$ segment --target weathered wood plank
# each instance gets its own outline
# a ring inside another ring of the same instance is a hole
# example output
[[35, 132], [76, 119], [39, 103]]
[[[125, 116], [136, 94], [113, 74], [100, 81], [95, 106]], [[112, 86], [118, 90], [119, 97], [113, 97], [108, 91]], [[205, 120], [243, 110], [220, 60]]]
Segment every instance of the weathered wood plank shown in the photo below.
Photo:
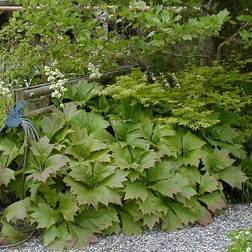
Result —
[[49, 106], [35, 110], [31, 111], [28, 111], [27, 115], [30, 116], [36, 116], [46, 113], [50, 112], [56, 107], [53, 105], [51, 105]]
[[22, 11], [23, 9], [23, 7], [19, 6], [0, 6], [0, 12], [7, 12]]
[[[51, 94], [50, 85], [50, 83], [45, 83], [43, 84], [17, 89], [15, 91], [15, 95], [16, 101], [33, 99], [41, 96], [45, 96]], [[131, 72], [131, 68], [127, 66], [125, 66], [120, 69], [113, 71], [105, 73], [103, 75], [101, 78], [101, 82], [106, 82], [115, 77], [118, 76], [127, 74]], [[80, 81], [88, 80], [90, 79], [86, 76], [82, 77], [80, 77], [71, 79], [67, 81], [67, 84], [76, 84]]]

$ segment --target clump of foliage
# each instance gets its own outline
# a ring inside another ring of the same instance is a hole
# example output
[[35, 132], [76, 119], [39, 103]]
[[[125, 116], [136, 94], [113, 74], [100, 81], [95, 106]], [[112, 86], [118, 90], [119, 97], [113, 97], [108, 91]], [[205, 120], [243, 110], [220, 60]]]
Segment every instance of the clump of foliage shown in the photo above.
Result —
[[252, 250], [252, 229], [250, 228], [247, 229], [239, 231], [233, 231], [230, 235], [230, 237], [232, 241], [232, 245], [229, 246], [228, 251], [231, 252], [251, 252]]
[[[226, 207], [227, 203], [223, 190], [223, 185], [240, 189], [247, 178], [237, 163], [240, 159], [227, 148], [213, 145], [202, 136], [198, 136], [188, 130], [176, 127], [160, 121], [152, 107], [146, 108], [124, 97], [120, 100], [105, 96], [99, 85], [84, 82], [69, 88], [65, 96], [69, 101], [62, 110], [56, 109], [37, 122], [43, 136], [38, 142], [31, 143], [26, 170], [26, 199], [19, 200], [20, 173], [17, 168], [22, 150], [17, 139], [8, 135], [0, 140], [1, 164], [2, 197], [8, 192], [17, 201], [5, 209], [2, 236], [4, 241], [9, 239], [9, 224], [19, 220], [36, 224], [43, 232], [44, 243], [52, 249], [62, 249], [67, 246], [81, 248], [94, 239], [94, 235], [101, 232], [107, 234], [117, 233], [122, 230], [127, 234], [138, 234], [145, 228], [151, 229], [159, 227], [167, 231], [173, 231], [191, 223], [200, 223], [204, 225], [210, 223], [212, 214]], [[219, 131], [215, 128], [215, 138], [217, 142]], [[225, 141], [235, 141], [235, 134]], [[224, 140], [218, 140], [224, 144]]]
[[[195, 68], [182, 73], [178, 76], [178, 82], [176, 86], [172, 86], [174, 79], [170, 80], [169, 86], [163, 82], [157, 81], [152, 84], [148, 82], [148, 76], [143, 75], [141, 71], [134, 71], [131, 75], [119, 77], [115, 84], [108, 87], [103, 93], [110, 95], [117, 100], [128, 98], [131, 104], [139, 103], [146, 107], [152, 107], [157, 114], [162, 115], [161, 120], [168, 123], [172, 123], [195, 130], [208, 128], [218, 124], [220, 121], [224, 121], [222, 117], [237, 117], [239, 121], [235, 123], [242, 125], [248, 116], [247, 111], [251, 103], [251, 94], [250, 86], [252, 79], [251, 73], [243, 74], [236, 71], [228, 71], [222, 67], [211, 67]], [[247, 120], [247, 127], [251, 123]]]
[[[251, 53], [251, 1], [210, 1], [192, 0], [188, 1], [172, 0], [146, 1], [94, 1], [82, 0], [73, 1], [51, 0], [15, 1], [24, 7], [24, 11], [14, 13], [9, 22], [0, 32], [1, 80], [9, 87], [28, 86], [47, 81], [46, 66], [56, 68], [66, 78], [89, 74], [92, 80], [99, 79], [103, 72], [125, 64], [142, 69], [120, 78], [105, 88], [97, 84], [84, 82], [65, 90], [65, 83], [54, 79], [51, 86], [60, 100], [57, 109], [36, 121], [42, 137], [38, 141], [29, 144], [28, 160], [25, 169], [25, 199], [22, 199], [22, 158], [24, 147], [22, 133], [18, 130], [8, 130], [6, 135], [0, 139], [0, 197], [2, 205], [6, 208], [2, 217], [1, 243], [15, 242], [25, 237], [11, 225], [19, 221], [33, 224], [43, 231], [44, 244], [51, 248], [58, 249], [75, 247], [81, 248], [94, 239], [97, 233], [111, 234], [123, 231], [127, 234], [138, 234], [144, 229], [160, 228], [169, 231], [176, 230], [192, 223], [208, 224], [213, 214], [226, 207], [230, 192], [236, 193], [243, 189], [243, 197], [249, 199], [251, 187], [251, 159], [246, 156], [251, 154]], [[241, 238], [243, 249], [247, 249], [247, 238]], [[223, 65], [215, 65], [214, 59]], [[184, 68], [189, 65], [198, 67]]]

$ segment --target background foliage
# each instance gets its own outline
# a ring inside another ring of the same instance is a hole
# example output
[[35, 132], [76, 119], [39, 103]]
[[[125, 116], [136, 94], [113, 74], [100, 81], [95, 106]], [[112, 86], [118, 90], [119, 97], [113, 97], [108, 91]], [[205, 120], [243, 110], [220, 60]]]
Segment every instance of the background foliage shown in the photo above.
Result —
[[[81, 82], [77, 85], [68, 87], [64, 94], [65, 105], [44, 116], [34, 119], [41, 136], [39, 142], [29, 142], [28, 163], [23, 165], [24, 140], [21, 130], [9, 130], [0, 139], [0, 197], [2, 207], [6, 208], [2, 217], [1, 243], [11, 243], [25, 237], [10, 224], [22, 222], [32, 224], [43, 231], [44, 244], [52, 248], [76, 247], [80, 248], [92, 241], [97, 233], [111, 234], [123, 231], [127, 234], [136, 234], [147, 228], [159, 228], [172, 231], [193, 223], [207, 224], [211, 222], [211, 216], [235, 200], [251, 201], [252, 180], [251, 165], [251, 44], [252, 32], [251, 1], [208, 1], [194, 0], [120, 1], [18, 0], [17, 4], [22, 4], [24, 11], [14, 13], [0, 31], [0, 63], [1, 79], [7, 87], [31, 86], [48, 81], [44, 66], [56, 71], [66, 78], [85, 75], [94, 76], [129, 64], [131, 73], [102, 84], [98, 79], [94, 82]], [[22, 168], [25, 168], [25, 198], [22, 194]], [[7, 109], [1, 104], [2, 112]]]

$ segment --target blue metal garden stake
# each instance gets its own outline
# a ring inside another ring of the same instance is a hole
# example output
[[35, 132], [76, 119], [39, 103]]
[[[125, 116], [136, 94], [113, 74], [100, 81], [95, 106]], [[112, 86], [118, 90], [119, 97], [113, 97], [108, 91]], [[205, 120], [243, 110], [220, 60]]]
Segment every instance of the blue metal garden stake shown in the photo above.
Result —
[[25, 134], [24, 143], [24, 155], [22, 165], [23, 166], [22, 171], [22, 182], [21, 199], [24, 199], [25, 195], [24, 194], [24, 184], [25, 180], [24, 176], [25, 172], [25, 168], [27, 163], [28, 143], [29, 139], [34, 140], [32, 141], [37, 141], [39, 138], [38, 134], [33, 124], [30, 120], [25, 117], [24, 113], [24, 109], [26, 105], [26, 101], [19, 101], [10, 111], [4, 123], [4, 125], [0, 131], [1, 134], [5, 133], [6, 130], [11, 128], [15, 128], [22, 127]]
[[[28, 143], [30, 139], [34, 141], [38, 141], [39, 137], [37, 132], [33, 124], [30, 120], [26, 118], [24, 114], [24, 110], [26, 103], [25, 101], [19, 101], [10, 111], [4, 123], [4, 125], [0, 131], [0, 137], [5, 133], [7, 129], [14, 128], [22, 127], [23, 130], [25, 134], [24, 141], [24, 150], [23, 161], [21, 162], [22, 170], [22, 182], [21, 195], [21, 199], [25, 199], [25, 192], [24, 188], [25, 182], [25, 170], [27, 163], [27, 156], [29, 147]], [[34, 230], [23, 240], [13, 244], [2, 245], [1, 244], [0, 249], [4, 249], [19, 246], [32, 237], [36, 230], [36, 228], [34, 228]]]

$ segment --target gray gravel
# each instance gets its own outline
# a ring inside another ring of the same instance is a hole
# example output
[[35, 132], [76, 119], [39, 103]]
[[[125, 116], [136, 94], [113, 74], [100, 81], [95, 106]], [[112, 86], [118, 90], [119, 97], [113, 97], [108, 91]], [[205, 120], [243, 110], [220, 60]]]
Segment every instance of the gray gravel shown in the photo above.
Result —
[[[219, 252], [226, 251], [225, 247], [231, 242], [227, 236], [230, 231], [245, 228], [252, 225], [252, 204], [249, 205], [235, 205], [226, 210], [223, 215], [215, 217], [213, 223], [205, 227], [199, 226], [189, 227], [177, 232], [170, 233], [158, 231], [145, 232], [143, 235], [127, 237], [124, 234], [111, 236], [99, 239], [98, 243], [90, 246], [83, 252]], [[25, 243], [22, 247], [14, 249], [2, 249], [0, 252], [10, 251], [11, 252], [15, 251], [30, 252], [50, 252], [41, 244], [41, 240], [37, 238], [34, 238]]]

